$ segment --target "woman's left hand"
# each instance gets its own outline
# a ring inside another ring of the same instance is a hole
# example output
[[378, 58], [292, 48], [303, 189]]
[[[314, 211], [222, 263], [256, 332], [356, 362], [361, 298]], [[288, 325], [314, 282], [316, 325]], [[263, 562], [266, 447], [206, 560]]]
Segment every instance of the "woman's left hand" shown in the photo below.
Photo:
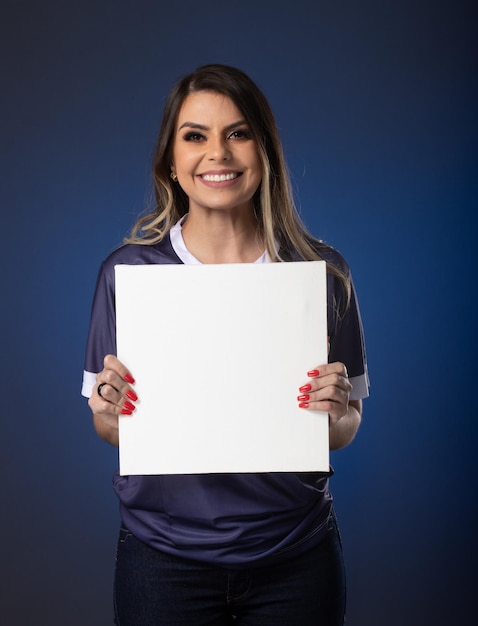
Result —
[[352, 386], [348, 379], [347, 370], [344, 364], [339, 362], [325, 364], [311, 370], [307, 374], [309, 381], [299, 388], [299, 394], [297, 398], [300, 408], [322, 411], [328, 413], [330, 418], [331, 424], [337, 422], [348, 413], [349, 405], [349, 396], [352, 389]]

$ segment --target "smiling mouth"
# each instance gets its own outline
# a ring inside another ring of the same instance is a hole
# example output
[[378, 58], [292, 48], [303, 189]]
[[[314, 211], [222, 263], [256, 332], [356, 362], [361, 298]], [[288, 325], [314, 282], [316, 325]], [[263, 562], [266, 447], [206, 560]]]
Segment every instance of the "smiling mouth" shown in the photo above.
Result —
[[237, 178], [242, 174], [238, 173], [229, 173], [225, 174], [207, 174], [201, 175], [202, 179], [208, 182], [220, 182], [229, 181]]

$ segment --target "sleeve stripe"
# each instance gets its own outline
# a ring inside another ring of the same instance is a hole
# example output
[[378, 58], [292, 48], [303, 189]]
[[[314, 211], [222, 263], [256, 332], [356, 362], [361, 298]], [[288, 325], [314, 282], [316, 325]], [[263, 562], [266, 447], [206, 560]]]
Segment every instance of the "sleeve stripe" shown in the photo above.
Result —
[[83, 382], [82, 386], [81, 395], [87, 398], [91, 397], [93, 390], [93, 388], [96, 382], [96, 373], [89, 372], [85, 370], [83, 374]]
[[352, 384], [353, 388], [350, 394], [350, 400], [357, 400], [367, 398], [369, 395], [369, 381], [367, 371], [363, 374], [358, 376], [348, 378], [351, 384]]

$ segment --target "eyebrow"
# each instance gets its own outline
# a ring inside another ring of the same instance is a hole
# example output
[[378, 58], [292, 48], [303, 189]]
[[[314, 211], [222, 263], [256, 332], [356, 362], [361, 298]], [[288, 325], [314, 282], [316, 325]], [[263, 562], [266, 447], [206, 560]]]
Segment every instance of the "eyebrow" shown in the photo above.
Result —
[[[205, 131], [209, 130], [209, 127], [195, 122], [186, 121], [178, 128], [178, 132], [179, 131], [184, 128], [188, 128], [201, 130], [205, 130]], [[239, 126], [247, 124], [245, 120], [240, 120], [228, 125], [223, 129], [227, 131]]]

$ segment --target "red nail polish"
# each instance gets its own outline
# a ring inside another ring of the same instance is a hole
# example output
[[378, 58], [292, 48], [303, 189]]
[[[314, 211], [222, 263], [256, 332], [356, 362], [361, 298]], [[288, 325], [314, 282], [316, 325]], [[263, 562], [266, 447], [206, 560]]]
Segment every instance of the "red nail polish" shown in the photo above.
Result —
[[134, 378], [128, 373], [124, 376], [124, 380], [131, 384], [134, 384], [135, 382]]
[[136, 407], [130, 402], [129, 401], [125, 401], [123, 407], [124, 408], [130, 411], [134, 411]]
[[306, 384], [299, 388], [300, 393], [301, 392], [306, 392], [311, 391], [312, 387], [311, 384]]
[[301, 394], [303, 395], [299, 395], [297, 398], [298, 401], [306, 401], [310, 399], [310, 395], [308, 394]]
[[122, 409], [121, 412], [122, 415], [132, 415], [132, 411], [126, 409]]
[[299, 402], [299, 408], [309, 408], [309, 403], [305, 402], [301, 402], [300, 404]]
[[128, 390], [125, 394], [128, 398], [134, 401], [138, 401], [138, 397], [136, 393], [132, 390]]
[[315, 377], [319, 375], [319, 370], [315, 369], [311, 370], [307, 373], [307, 376], [311, 377]]

